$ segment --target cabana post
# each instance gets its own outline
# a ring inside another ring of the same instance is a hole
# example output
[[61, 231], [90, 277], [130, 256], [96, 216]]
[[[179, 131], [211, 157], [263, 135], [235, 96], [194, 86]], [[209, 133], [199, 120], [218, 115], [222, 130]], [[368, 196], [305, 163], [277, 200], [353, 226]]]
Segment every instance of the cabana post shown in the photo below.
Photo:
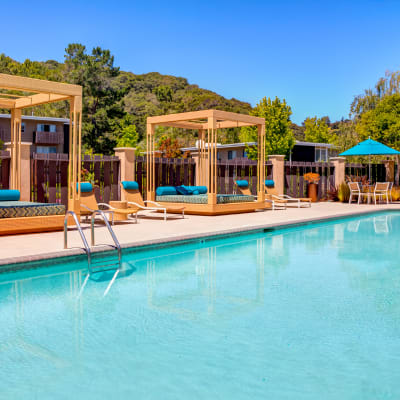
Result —
[[[155, 162], [155, 130], [156, 126], [174, 127], [198, 131], [198, 165], [199, 183], [207, 187], [207, 204], [197, 204], [185, 203], [185, 212], [195, 214], [214, 215], [253, 211], [271, 206], [265, 203], [265, 119], [258, 117], [217, 110], [204, 110], [192, 112], [182, 113], [151, 117], [147, 117], [147, 199], [156, 201]], [[242, 127], [243, 126], [256, 126], [258, 134], [257, 194], [257, 201], [249, 201], [230, 203], [226, 202], [222, 205], [218, 196], [218, 156], [217, 149], [219, 129]]]
[[[70, 105], [69, 165], [68, 178], [68, 209], [79, 213], [80, 205], [80, 186], [81, 164], [81, 136], [82, 114], [82, 86], [4, 74], [0, 74], [0, 108], [9, 109], [11, 114], [11, 135], [10, 148], [11, 152], [10, 189], [21, 190], [21, 139], [22, 109], [59, 101], [68, 101]], [[52, 216], [13, 218], [11, 223], [11, 218], [0, 220], [0, 232], [18, 233], [28, 231], [63, 229], [63, 215]]]

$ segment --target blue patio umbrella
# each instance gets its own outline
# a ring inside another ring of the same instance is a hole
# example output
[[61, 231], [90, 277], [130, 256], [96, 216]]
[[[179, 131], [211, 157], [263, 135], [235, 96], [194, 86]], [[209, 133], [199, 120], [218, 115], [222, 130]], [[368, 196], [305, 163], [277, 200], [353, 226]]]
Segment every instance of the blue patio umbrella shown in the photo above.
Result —
[[369, 139], [359, 143], [355, 146], [351, 148], [340, 154], [340, 156], [369, 156], [369, 180], [371, 176], [371, 164], [370, 159], [371, 155], [399, 155], [400, 152], [385, 145], [379, 142], [373, 140], [369, 138]]

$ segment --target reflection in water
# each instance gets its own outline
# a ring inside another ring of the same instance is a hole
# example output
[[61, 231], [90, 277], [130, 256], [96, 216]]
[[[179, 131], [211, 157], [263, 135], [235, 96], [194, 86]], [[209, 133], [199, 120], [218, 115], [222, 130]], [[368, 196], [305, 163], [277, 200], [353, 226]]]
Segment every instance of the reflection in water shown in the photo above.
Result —
[[[232, 315], [237, 313], [240, 308], [248, 310], [249, 306], [256, 306], [263, 303], [264, 281], [264, 268], [265, 238], [256, 239], [256, 271], [254, 285], [256, 295], [254, 299], [227, 294], [223, 284], [218, 287], [217, 272], [220, 251], [223, 259], [226, 250], [223, 245], [194, 250], [193, 261], [191, 265], [192, 273], [181, 275], [188, 285], [180, 285], [171, 292], [163, 289], [171, 284], [170, 280], [164, 275], [165, 271], [160, 267], [161, 278], [157, 280], [157, 261], [163, 260], [151, 259], [146, 260], [147, 301], [150, 308], [177, 315], [185, 319], [196, 319], [205, 314], [209, 316], [222, 317], [217, 304], [222, 301], [235, 306], [231, 311]], [[246, 275], [252, 271], [246, 268], [253, 265], [242, 265], [246, 270]]]
[[[29, 398], [54, 399], [60, 393], [68, 393], [69, 398], [82, 398], [82, 389], [91, 391], [89, 398], [130, 398], [169, 399], [188, 398], [186, 393], [194, 393], [193, 398], [211, 398], [210, 393], [220, 393], [222, 398], [233, 398], [245, 385], [247, 399], [291, 398], [293, 394], [317, 392], [322, 399], [328, 387], [334, 398], [344, 398], [343, 394], [352, 393], [352, 398], [375, 399], [381, 396], [362, 396], [370, 389], [388, 387], [398, 395], [397, 359], [395, 355], [399, 345], [400, 269], [397, 264], [400, 218], [395, 214], [381, 214], [372, 216], [225, 239], [220, 239], [149, 251], [139, 251], [124, 256], [123, 268], [111, 287], [112, 273], [85, 282], [87, 272], [85, 264], [75, 265], [76, 270], [39, 270], [31, 274], [0, 275], [0, 355], [2, 395], [8, 400]], [[364, 376], [375, 376], [367, 384]], [[102, 295], [110, 287], [107, 297]], [[339, 378], [344, 390], [337, 384]]]

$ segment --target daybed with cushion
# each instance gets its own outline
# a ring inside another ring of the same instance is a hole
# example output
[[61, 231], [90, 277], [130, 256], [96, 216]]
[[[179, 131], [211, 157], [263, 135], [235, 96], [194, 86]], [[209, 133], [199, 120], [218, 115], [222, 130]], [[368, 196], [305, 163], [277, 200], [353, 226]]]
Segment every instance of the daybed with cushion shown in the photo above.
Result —
[[185, 204], [185, 212], [189, 214], [206, 215], [217, 215], [237, 213], [254, 211], [257, 209], [265, 208], [265, 205], [256, 202], [256, 197], [250, 194], [216, 194], [216, 204], [209, 204], [209, 198], [206, 186], [188, 186], [182, 185], [180, 186], [172, 186], [158, 187], [156, 190], [156, 201], [162, 205], [167, 206], [176, 206], [180, 204]]
[[19, 201], [21, 193], [17, 190], [0, 190], [0, 191], [0, 235], [4, 235], [20, 233], [40, 232], [49, 231], [62, 230], [64, 225], [65, 210], [65, 206], [60, 204], [54, 204]]

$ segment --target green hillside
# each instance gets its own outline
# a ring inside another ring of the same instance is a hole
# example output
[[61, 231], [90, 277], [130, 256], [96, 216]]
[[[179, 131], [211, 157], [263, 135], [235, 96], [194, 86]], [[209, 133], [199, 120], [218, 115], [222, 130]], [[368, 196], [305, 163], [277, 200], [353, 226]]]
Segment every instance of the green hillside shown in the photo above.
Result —
[[[114, 59], [109, 50], [94, 48], [90, 54], [81, 44], [70, 44], [66, 50], [64, 64], [51, 60], [42, 62], [25, 60], [22, 64], [0, 53], [0, 72], [42, 79], [79, 84], [83, 86], [84, 99], [83, 112], [83, 142], [86, 148], [93, 148], [95, 152], [110, 153], [120, 137], [135, 124], [139, 148], [144, 138], [147, 117], [162, 114], [207, 109], [211, 108], [235, 112], [250, 113], [251, 104], [234, 99], [227, 99], [213, 92], [189, 83], [186, 78], [165, 75], [155, 72], [144, 74], [135, 74], [131, 72], [122, 71], [114, 65]], [[34, 108], [35, 115], [64, 117], [68, 117], [68, 105], [61, 103], [57, 103]], [[181, 135], [180, 140], [182, 145], [193, 145], [195, 138], [192, 134], [185, 139]], [[160, 135], [166, 133], [173, 137], [176, 133], [172, 128], [166, 132], [159, 131]], [[235, 139], [227, 135], [222, 141]], [[33, 110], [25, 109], [25, 114], [31, 114]], [[238, 133], [232, 133], [235, 137]]]

